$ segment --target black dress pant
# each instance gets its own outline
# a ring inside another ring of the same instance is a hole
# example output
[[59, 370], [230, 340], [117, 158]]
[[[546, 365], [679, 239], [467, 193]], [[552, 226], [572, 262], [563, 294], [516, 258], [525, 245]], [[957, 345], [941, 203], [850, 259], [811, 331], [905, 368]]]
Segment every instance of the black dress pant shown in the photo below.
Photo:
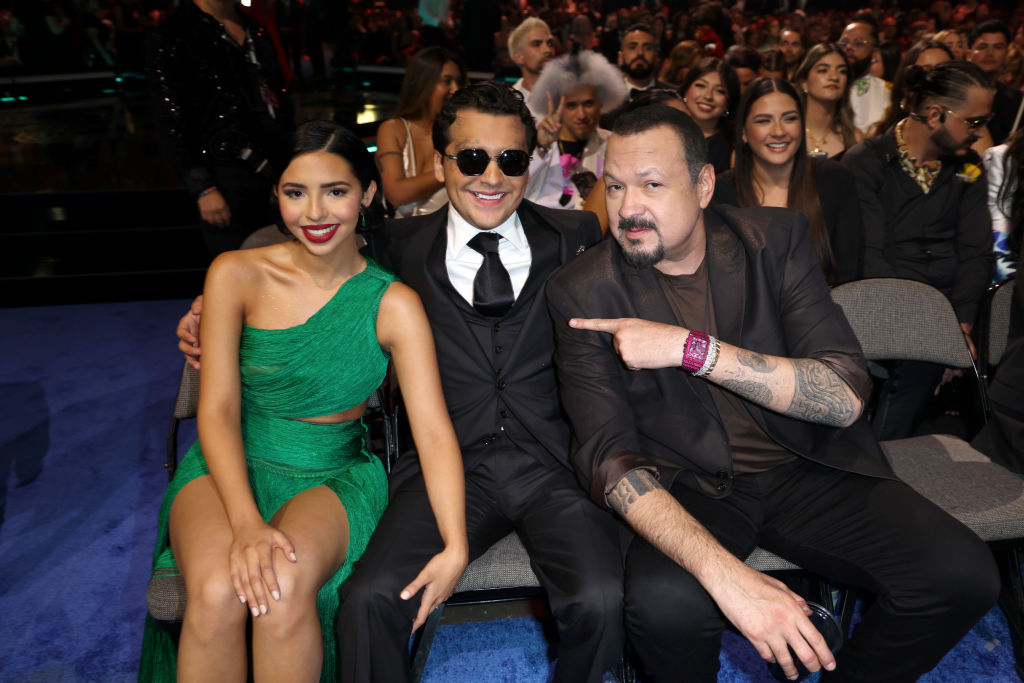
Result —
[[[731, 553], [744, 558], [758, 545], [813, 572], [872, 592], [877, 596], [852, 637], [837, 654], [837, 669], [821, 680], [911, 682], [932, 668], [995, 603], [999, 590], [999, 576], [989, 549], [974, 533], [900, 481], [865, 477], [801, 460], [764, 473], [736, 476], [730, 496], [716, 500], [678, 484], [670, 491]], [[718, 670], [721, 635], [727, 623], [709, 595], [693, 576], [637, 535], [626, 552], [626, 619], [628, 635], [648, 673], [658, 682], [679, 680], [684, 666], [687, 681], [714, 681]]]
[[[621, 657], [625, 638], [622, 616], [622, 561], [618, 522], [613, 515], [590, 502], [570, 471], [553, 463], [544, 463], [503, 439], [488, 448], [463, 452], [466, 471], [466, 511], [470, 562], [514, 529], [531, 557], [531, 565], [547, 595], [560, 637], [555, 679], [569, 683], [596, 682]], [[406, 602], [398, 594], [443, 547], [415, 456], [405, 455], [392, 475], [391, 501], [366, 550], [343, 589], [338, 628], [341, 680], [350, 683], [395, 683], [409, 679], [408, 638], [423, 591]]]
[[942, 365], [923, 361], [898, 361], [887, 365], [889, 369], [889, 377], [880, 388], [872, 422], [872, 427], [877, 439], [883, 441], [912, 437], [921, 423], [936, 389], [943, 376], [944, 369]]

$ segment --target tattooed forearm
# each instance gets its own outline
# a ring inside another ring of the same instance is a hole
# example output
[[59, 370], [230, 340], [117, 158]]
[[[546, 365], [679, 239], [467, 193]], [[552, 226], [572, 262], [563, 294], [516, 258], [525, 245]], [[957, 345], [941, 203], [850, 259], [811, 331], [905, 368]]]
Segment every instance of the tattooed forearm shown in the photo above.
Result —
[[819, 361], [807, 359], [792, 360], [795, 376], [795, 383], [793, 399], [786, 413], [792, 417], [820, 424], [841, 427], [850, 425], [856, 417], [857, 410], [849, 389], [841, 379], [830, 369]]
[[644, 495], [662, 487], [650, 470], [638, 469], [629, 472], [623, 476], [608, 495], [608, 502], [610, 507], [621, 515], [625, 517], [632, 506]]
[[773, 372], [776, 368], [778, 364], [777, 358], [767, 357], [757, 353], [743, 349], [739, 349], [737, 353], [737, 359], [740, 364], [762, 374]]
[[763, 406], [767, 406], [771, 404], [773, 397], [771, 389], [762, 382], [751, 380], [735, 380], [729, 379], [720, 381], [720, 386], [733, 392], [744, 398]]

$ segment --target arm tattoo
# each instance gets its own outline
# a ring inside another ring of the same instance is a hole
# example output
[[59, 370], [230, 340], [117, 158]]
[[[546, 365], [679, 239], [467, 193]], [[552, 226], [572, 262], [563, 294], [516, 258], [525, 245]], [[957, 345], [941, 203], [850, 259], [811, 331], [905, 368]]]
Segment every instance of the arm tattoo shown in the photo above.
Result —
[[760, 382], [751, 380], [724, 380], [720, 382], [720, 386], [742, 397], [762, 406], [767, 406], [771, 403], [773, 396], [771, 389]]
[[760, 354], [743, 349], [737, 351], [737, 359], [740, 364], [762, 374], [769, 373], [775, 370], [778, 364], [777, 359], [766, 357]]
[[794, 359], [793, 364], [795, 375], [794, 395], [786, 414], [792, 417], [820, 424], [841, 427], [848, 424], [855, 413], [855, 407], [845, 383], [831, 370], [819, 361], [808, 359]]
[[656, 478], [649, 470], [637, 469], [629, 472], [623, 476], [608, 495], [608, 502], [610, 507], [624, 517], [636, 502], [644, 495], [657, 489], [662, 488]]

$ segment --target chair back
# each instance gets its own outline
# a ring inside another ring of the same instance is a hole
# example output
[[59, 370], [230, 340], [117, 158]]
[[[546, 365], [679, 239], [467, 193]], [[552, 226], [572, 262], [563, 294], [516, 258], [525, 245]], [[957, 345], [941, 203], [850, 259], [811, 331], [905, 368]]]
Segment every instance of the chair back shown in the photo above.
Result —
[[875, 278], [846, 283], [832, 289], [832, 298], [843, 310], [867, 358], [871, 360], [913, 360], [926, 361], [957, 368], [974, 368], [973, 360], [953, 308], [946, 296], [931, 286], [917, 281], [894, 278]]
[[987, 342], [984, 349], [986, 367], [992, 367], [998, 364], [1006, 347], [1009, 330], [1014, 284], [1015, 280], [1009, 279], [995, 285], [991, 296], [985, 330], [987, 337]]
[[196, 418], [197, 410], [199, 394], [199, 372], [186, 361], [182, 374], [176, 398], [173, 416], [177, 420]]

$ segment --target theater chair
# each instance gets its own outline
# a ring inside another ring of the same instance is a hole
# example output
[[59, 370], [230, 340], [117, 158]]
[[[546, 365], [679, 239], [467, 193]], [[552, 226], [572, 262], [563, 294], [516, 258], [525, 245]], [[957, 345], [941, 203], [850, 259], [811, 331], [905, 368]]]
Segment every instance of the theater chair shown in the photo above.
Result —
[[[961, 439], [947, 435], [930, 435], [883, 442], [882, 448], [894, 471], [903, 481], [977, 533], [992, 548], [1000, 567], [1003, 588], [999, 601], [1013, 631], [1018, 674], [1024, 678], [1024, 589], [1021, 574], [1024, 544], [1024, 480], [994, 462]], [[901, 279], [881, 278], [851, 282], [832, 289], [832, 297], [842, 308], [869, 360], [920, 360], [962, 369], [976, 386], [980, 402], [987, 408], [986, 388], [978, 372], [950, 302], [941, 292], [923, 283]]]
[[979, 355], [979, 373], [984, 381], [990, 381], [995, 368], [998, 364], [1006, 347], [1009, 328], [1013, 292], [1015, 284], [1014, 278], [1009, 278], [990, 287], [986, 299], [986, 304], [982, 307], [977, 326], [977, 332]]

